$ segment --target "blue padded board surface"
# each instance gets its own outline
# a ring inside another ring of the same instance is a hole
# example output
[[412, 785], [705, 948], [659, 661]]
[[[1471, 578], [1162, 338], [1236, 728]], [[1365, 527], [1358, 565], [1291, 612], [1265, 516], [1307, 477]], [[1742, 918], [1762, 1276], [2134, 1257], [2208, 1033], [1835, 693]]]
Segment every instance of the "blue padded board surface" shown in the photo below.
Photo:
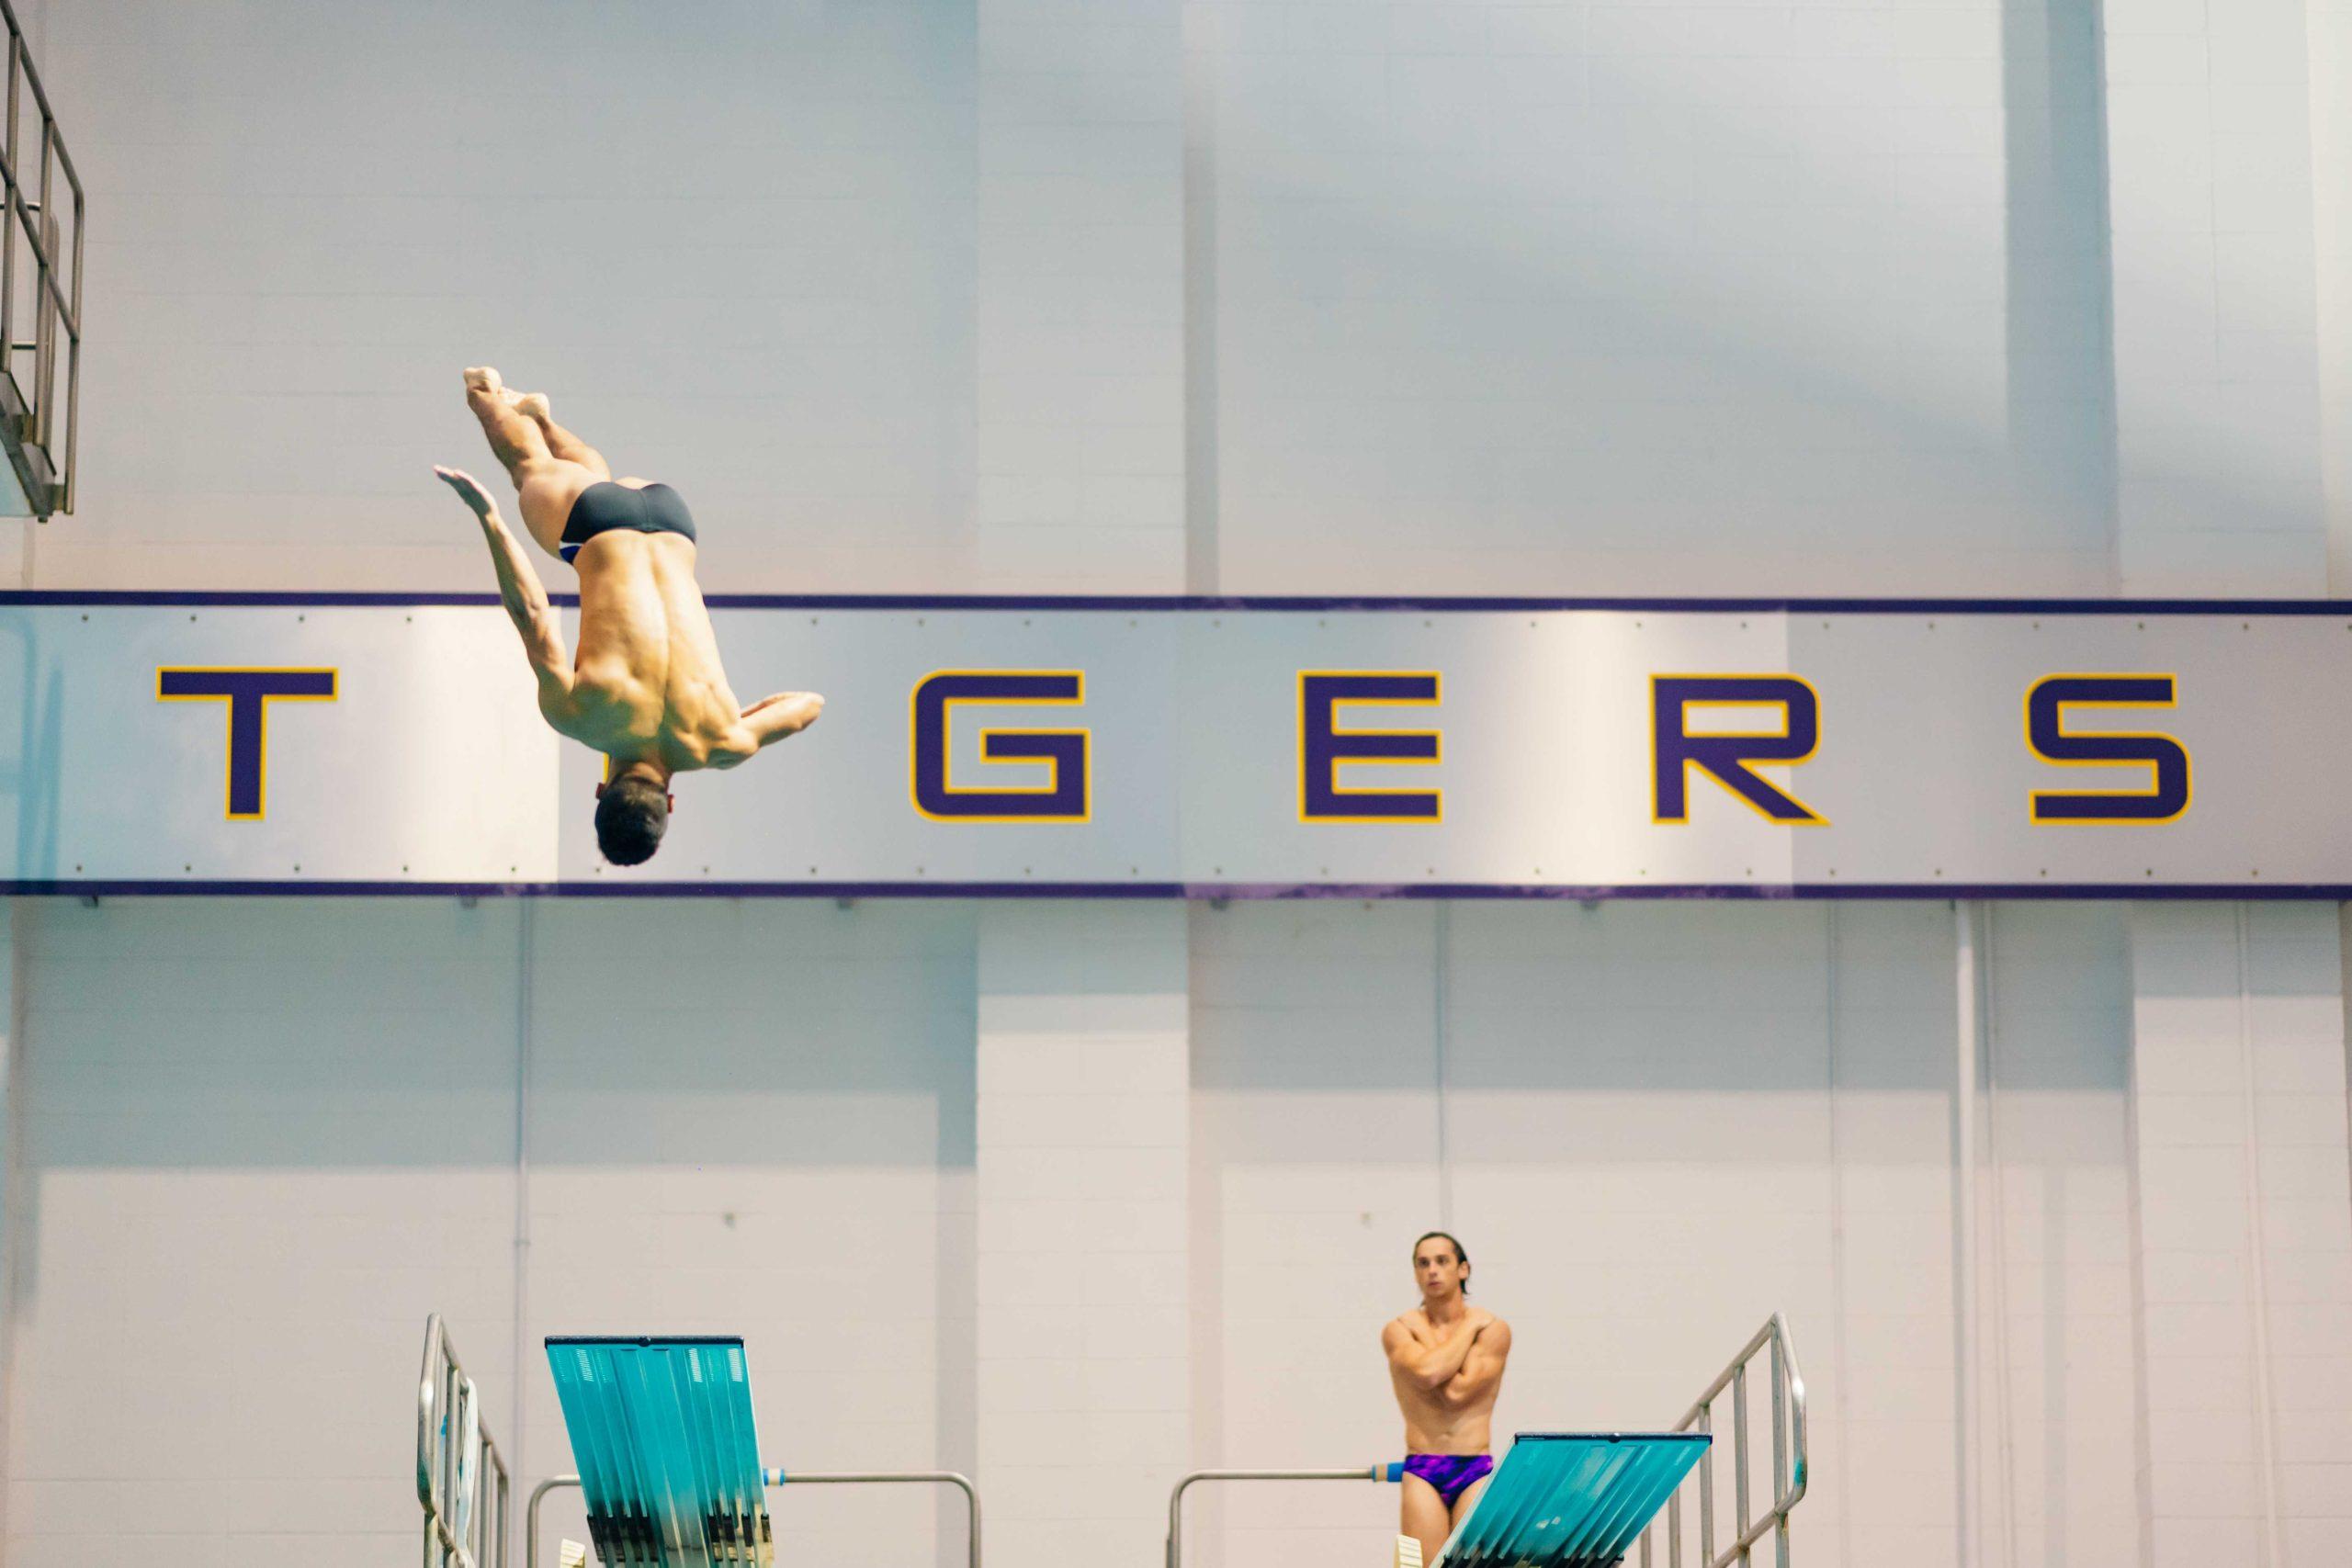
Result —
[[1431, 1568], [1601, 1568], [1619, 1560], [1706, 1451], [1712, 1438], [1703, 1434], [1520, 1434], [1469, 1517], [1449, 1540]]
[[575, 1458], [596, 1550], [606, 1568], [699, 1568], [773, 1562], [772, 1529], [765, 1507], [746, 1362], [741, 1338], [549, 1337], [546, 1347]]

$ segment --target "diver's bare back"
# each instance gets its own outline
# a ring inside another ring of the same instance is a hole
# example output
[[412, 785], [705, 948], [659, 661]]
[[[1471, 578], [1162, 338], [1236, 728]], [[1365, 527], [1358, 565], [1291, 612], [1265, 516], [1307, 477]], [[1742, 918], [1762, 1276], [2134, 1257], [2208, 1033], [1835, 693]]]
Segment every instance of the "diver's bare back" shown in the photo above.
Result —
[[657, 761], [669, 772], [733, 767], [760, 749], [726, 680], [711, 624], [695, 574], [695, 544], [679, 536], [612, 532], [587, 540], [575, 558], [581, 602], [571, 706], [558, 730], [616, 759]]

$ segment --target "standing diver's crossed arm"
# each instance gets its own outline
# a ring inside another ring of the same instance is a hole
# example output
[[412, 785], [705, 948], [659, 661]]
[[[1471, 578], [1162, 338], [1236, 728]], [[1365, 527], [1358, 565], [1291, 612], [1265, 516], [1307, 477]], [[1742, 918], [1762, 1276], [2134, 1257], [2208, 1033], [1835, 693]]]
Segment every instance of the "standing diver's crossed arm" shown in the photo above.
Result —
[[1383, 1344], [1391, 1362], [1423, 1390], [1433, 1393], [1442, 1391], [1464, 1370], [1481, 1330], [1494, 1320], [1492, 1314], [1475, 1308], [1433, 1339], [1419, 1339], [1402, 1319], [1391, 1323], [1384, 1332]]
[[503, 604], [521, 637], [538, 687], [538, 703], [544, 716], [560, 728], [572, 704], [573, 673], [556, 613], [520, 544], [503, 522], [493, 501], [475, 479], [461, 470], [435, 467], [435, 473], [451, 487], [477, 515], [492, 558]]
[[1442, 1396], [1450, 1404], [1464, 1404], [1486, 1393], [1500, 1380], [1511, 1347], [1510, 1329], [1500, 1318], [1491, 1318], [1476, 1331], [1460, 1370], [1442, 1386]]

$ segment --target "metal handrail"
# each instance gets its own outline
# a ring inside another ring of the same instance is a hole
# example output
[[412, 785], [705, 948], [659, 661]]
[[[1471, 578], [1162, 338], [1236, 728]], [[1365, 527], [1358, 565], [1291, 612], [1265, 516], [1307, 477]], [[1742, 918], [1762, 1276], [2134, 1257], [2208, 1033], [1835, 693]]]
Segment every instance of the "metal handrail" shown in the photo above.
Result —
[[[10, 453], [36, 516], [74, 511], [77, 474], [79, 355], [82, 337], [85, 196], [9, 0], [0, 0], [0, 17], [7, 29], [6, 130], [0, 141], [0, 199], [5, 199], [6, 216], [0, 218], [0, 383], [6, 386], [0, 404], [16, 423], [18, 447]], [[28, 199], [18, 160], [20, 87], [28, 90], [40, 118], [38, 198]], [[19, 231], [36, 268], [33, 335], [21, 343], [15, 336], [17, 249]], [[52, 169], [62, 175], [71, 195], [73, 224], [69, 281], [61, 285], [55, 250], [60, 233], [53, 200]], [[66, 378], [62, 463], [51, 455], [59, 446], [54, 379], [58, 331], [65, 334]], [[30, 384], [19, 388], [15, 376], [16, 355], [29, 350], [34, 356]]]
[[[479, 1424], [475, 1384], [464, 1372], [440, 1315], [429, 1314], [419, 1386], [417, 1491], [424, 1513], [424, 1565], [432, 1568], [506, 1568], [509, 1509], [509, 1477], [503, 1460], [488, 1431]], [[480, 1438], [480, 1459], [471, 1464], [461, 1435]], [[495, 1479], [490, 1507], [480, 1506], [484, 1475]]]
[[1403, 1470], [1401, 1461], [1352, 1469], [1279, 1470], [1210, 1470], [1193, 1472], [1183, 1477], [1171, 1491], [1169, 1507], [1169, 1528], [1165, 1548], [1166, 1568], [1181, 1568], [1182, 1525], [1182, 1502], [1188, 1488], [1200, 1482], [1256, 1481], [1346, 1481], [1400, 1482]]
[[[761, 1474], [763, 1486], [779, 1486], [820, 1483], [937, 1483], [956, 1486], [964, 1493], [967, 1510], [968, 1568], [981, 1568], [981, 1511], [978, 1490], [970, 1479], [959, 1472], [944, 1471], [893, 1472], [805, 1472], [766, 1468]], [[546, 1479], [534, 1489], [526, 1507], [526, 1568], [540, 1568], [540, 1509], [546, 1496], [556, 1490], [581, 1487], [581, 1478], [576, 1474]]]
[[[1769, 1530], [1774, 1537], [1776, 1568], [1787, 1568], [1790, 1561], [1789, 1515], [1805, 1495], [1809, 1478], [1805, 1388], [1792, 1349], [1784, 1315], [1776, 1312], [1704, 1390], [1671, 1429], [1713, 1434], [1713, 1405], [1727, 1387], [1733, 1395], [1733, 1461], [1736, 1539], [1718, 1554], [1714, 1545], [1714, 1466], [1712, 1453], [1701, 1461], [1697, 1473], [1701, 1568], [1751, 1567], [1753, 1548]], [[1760, 1517], [1751, 1517], [1747, 1372], [1749, 1363], [1769, 1346], [1773, 1456], [1772, 1505]], [[1681, 1488], [1678, 1488], [1666, 1507], [1667, 1568], [1681, 1568]], [[1654, 1526], [1640, 1538], [1639, 1562], [1643, 1568], [1652, 1564]]]

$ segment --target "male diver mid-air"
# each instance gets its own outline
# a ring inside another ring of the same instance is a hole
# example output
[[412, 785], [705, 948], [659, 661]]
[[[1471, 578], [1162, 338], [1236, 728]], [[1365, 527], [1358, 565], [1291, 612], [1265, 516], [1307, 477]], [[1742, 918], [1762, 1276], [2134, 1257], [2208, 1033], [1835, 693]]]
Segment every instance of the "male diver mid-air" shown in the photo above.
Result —
[[546, 396], [505, 389], [495, 369], [477, 367], [464, 371], [467, 400], [516, 490], [525, 527], [543, 549], [575, 567], [581, 590], [577, 659], [567, 658], [560, 622], [526, 556], [482, 485], [460, 469], [435, 468], [478, 516], [492, 558], [504, 606], [519, 632], [537, 681], [539, 709], [553, 729], [610, 757], [609, 780], [599, 787], [595, 820], [600, 849], [616, 864], [641, 863], [658, 849], [673, 807], [668, 782], [677, 772], [737, 766], [767, 745], [805, 729], [823, 710], [817, 694], [779, 692], [743, 707], [729, 687], [695, 575], [696, 533], [685, 505], [670, 487], [629, 476], [615, 480], [603, 456], [551, 420]]
[[1433, 1562], [1447, 1536], [1467, 1517], [1494, 1462], [1489, 1453], [1491, 1420], [1511, 1343], [1509, 1325], [1466, 1301], [1470, 1266], [1459, 1242], [1445, 1232], [1430, 1232], [1416, 1241], [1412, 1259], [1422, 1304], [1388, 1323], [1381, 1336], [1396, 1401], [1404, 1419], [1408, 1451], [1400, 1501], [1400, 1533], [1419, 1541], [1421, 1562]]

